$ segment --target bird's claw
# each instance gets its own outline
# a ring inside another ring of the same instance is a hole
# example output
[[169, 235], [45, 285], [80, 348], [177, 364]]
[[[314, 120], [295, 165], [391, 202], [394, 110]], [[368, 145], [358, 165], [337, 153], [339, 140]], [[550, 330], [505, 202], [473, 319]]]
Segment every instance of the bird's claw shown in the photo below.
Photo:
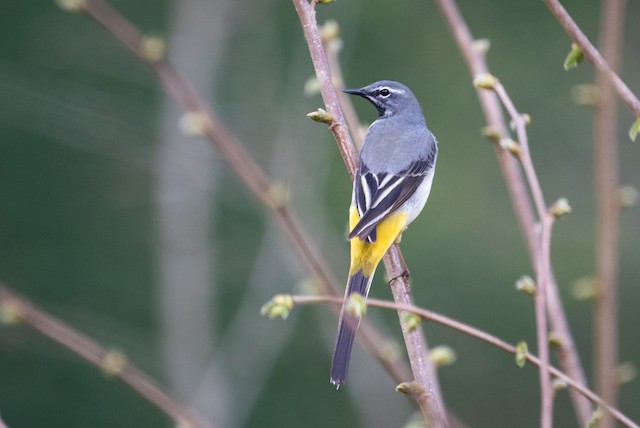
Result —
[[410, 277], [410, 273], [406, 268], [401, 274], [396, 276], [391, 279], [390, 278], [389, 284], [393, 283], [396, 280], [400, 278], [404, 279], [407, 283]]

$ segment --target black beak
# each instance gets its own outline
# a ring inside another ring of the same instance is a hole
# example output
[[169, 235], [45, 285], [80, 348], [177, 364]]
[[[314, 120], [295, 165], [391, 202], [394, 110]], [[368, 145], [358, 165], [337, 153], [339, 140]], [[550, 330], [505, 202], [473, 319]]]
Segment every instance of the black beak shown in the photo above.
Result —
[[347, 89], [343, 90], [343, 92], [348, 94], [361, 96], [363, 97], [367, 97], [361, 87], [357, 89]]

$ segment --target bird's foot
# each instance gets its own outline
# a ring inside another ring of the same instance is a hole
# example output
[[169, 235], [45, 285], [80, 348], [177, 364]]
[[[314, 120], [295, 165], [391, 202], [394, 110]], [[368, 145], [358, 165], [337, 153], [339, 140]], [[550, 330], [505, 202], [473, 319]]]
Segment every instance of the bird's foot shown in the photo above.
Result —
[[406, 268], [401, 274], [394, 277], [390, 279], [389, 284], [393, 283], [396, 280], [402, 278], [407, 283], [410, 277], [410, 272]]

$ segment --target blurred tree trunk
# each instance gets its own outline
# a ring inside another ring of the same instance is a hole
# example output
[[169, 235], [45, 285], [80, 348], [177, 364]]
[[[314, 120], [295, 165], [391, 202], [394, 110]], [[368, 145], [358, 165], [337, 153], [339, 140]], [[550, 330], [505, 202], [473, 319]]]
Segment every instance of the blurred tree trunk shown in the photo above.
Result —
[[[615, 407], [617, 403], [618, 387], [617, 371], [619, 343], [618, 334], [618, 288], [620, 216], [621, 205], [619, 197], [619, 161], [617, 132], [617, 98], [612, 82], [603, 72], [596, 72], [596, 84], [599, 90], [594, 112], [595, 160], [595, 190], [597, 201], [596, 256], [597, 296], [595, 312], [595, 345], [596, 365], [595, 376], [596, 392], [609, 404]], [[625, 0], [603, 0], [601, 8], [599, 50], [612, 69], [617, 72], [620, 63], [623, 40]], [[601, 428], [610, 428], [615, 425], [610, 415], [605, 414], [601, 423]]]
[[[192, 395], [201, 378], [212, 352], [215, 331], [211, 309], [215, 296], [215, 244], [210, 235], [215, 213], [213, 209], [217, 190], [214, 174], [216, 156], [209, 145], [183, 134], [178, 125], [182, 113], [170, 96], [165, 94], [159, 128], [159, 143], [157, 159], [157, 199], [159, 246], [157, 250], [159, 299], [158, 309], [161, 328], [162, 354], [170, 387], [180, 399], [186, 399]], [[168, 53], [180, 71], [206, 99], [211, 95], [217, 65], [222, 55], [225, 39], [225, 13], [229, 0], [181, 0], [174, 2], [170, 23], [171, 33], [168, 37]], [[216, 384], [218, 392], [211, 395], [211, 400], [219, 400], [201, 409], [209, 417], [215, 414], [215, 423], [225, 426], [228, 398], [221, 383]]]

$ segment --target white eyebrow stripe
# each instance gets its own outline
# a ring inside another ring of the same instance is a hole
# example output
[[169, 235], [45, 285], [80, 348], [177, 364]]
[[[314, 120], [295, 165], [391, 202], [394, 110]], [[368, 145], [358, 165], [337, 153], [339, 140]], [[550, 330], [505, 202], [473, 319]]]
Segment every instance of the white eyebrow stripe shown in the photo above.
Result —
[[405, 91], [401, 89], [397, 89], [386, 86], [380, 86], [375, 89], [379, 91], [385, 89], [389, 91], [390, 92], [398, 94], [404, 94], [405, 92]]

